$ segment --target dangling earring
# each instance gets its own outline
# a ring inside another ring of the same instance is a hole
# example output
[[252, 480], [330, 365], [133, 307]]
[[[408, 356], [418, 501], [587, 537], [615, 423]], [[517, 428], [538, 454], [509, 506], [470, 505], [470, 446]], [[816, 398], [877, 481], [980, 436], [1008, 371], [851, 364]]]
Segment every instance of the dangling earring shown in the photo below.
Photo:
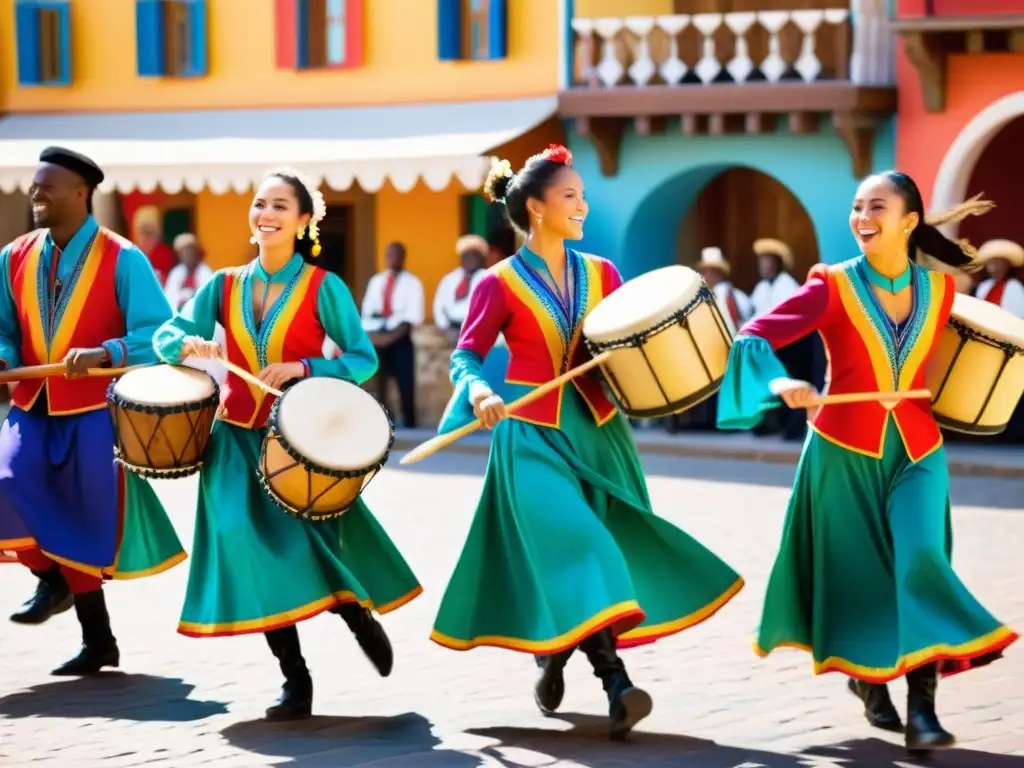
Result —
[[321, 246], [319, 242], [318, 238], [314, 238], [311, 250], [311, 257], [315, 258], [319, 256], [321, 252]]
[[537, 221], [537, 226], [540, 227], [542, 223], [542, 216], [538, 216]]
[[256, 246], [257, 242], [255, 236], [251, 236], [249, 239], [249, 243]]
[[305, 224], [298, 229], [297, 236], [297, 240], [302, 240], [304, 238], [306, 229]]
[[910, 230], [908, 229], [904, 229], [904, 234], [910, 234]]

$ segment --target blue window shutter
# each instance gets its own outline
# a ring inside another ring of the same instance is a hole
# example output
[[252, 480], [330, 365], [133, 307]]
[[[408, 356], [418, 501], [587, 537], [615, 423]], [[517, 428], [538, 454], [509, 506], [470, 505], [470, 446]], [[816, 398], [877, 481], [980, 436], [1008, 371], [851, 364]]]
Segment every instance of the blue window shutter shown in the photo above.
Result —
[[487, 59], [505, 59], [507, 55], [508, 44], [507, 23], [507, 0], [490, 0], [488, 8], [488, 26]]
[[461, 0], [438, 0], [438, 60], [458, 60], [462, 58], [462, 15]]
[[144, 77], [158, 77], [165, 75], [165, 53], [164, 18], [162, 0], [136, 0], [136, 23], [137, 75]]
[[188, 70], [185, 74], [191, 77], [201, 77], [206, 75], [208, 71], [208, 41], [207, 8], [206, 0], [190, 0], [188, 11], [190, 43], [190, 58]]
[[303, 69], [309, 67], [309, 52], [310, 10], [308, 0], [299, 0], [296, 4], [296, 60], [297, 68]]
[[71, 85], [71, 64], [72, 60], [71, 39], [70, 4], [66, 2], [55, 7], [59, 14], [60, 73], [60, 77], [54, 84]]
[[32, 3], [19, 1], [16, 6], [16, 29], [18, 72], [18, 82], [22, 85], [35, 85], [40, 83], [39, 37], [38, 15], [36, 6]]

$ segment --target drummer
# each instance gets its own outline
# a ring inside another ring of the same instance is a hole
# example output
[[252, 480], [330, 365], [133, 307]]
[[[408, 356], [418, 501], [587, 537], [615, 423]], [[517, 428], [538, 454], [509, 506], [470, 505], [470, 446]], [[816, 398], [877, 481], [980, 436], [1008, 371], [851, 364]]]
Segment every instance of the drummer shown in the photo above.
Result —
[[510, 351], [507, 387], [518, 398], [586, 357], [579, 335], [587, 310], [622, 283], [612, 262], [567, 248], [565, 240], [580, 240], [587, 211], [581, 180], [565, 147], [555, 146], [529, 159], [517, 175], [506, 160], [493, 166], [484, 193], [504, 207], [509, 221], [528, 238], [518, 253], [489, 269], [474, 291], [450, 369], [455, 390], [438, 431], [447, 433], [479, 417], [494, 431], [482, 494], [465, 545], [443, 598], [431, 639], [453, 651], [492, 646], [534, 655], [541, 671], [533, 693], [541, 712], [557, 711], [564, 695], [564, 665], [578, 646], [586, 656], [607, 694], [611, 738], [622, 738], [652, 709], [651, 696], [633, 684], [616, 649], [651, 643], [696, 625], [711, 616], [741, 590], [742, 580], [730, 567], [686, 533], [653, 513], [630, 426], [605, 394], [600, 373], [579, 378], [506, 417], [504, 400], [492, 391], [481, 374], [481, 364], [502, 330]]
[[[313, 523], [285, 514], [263, 490], [256, 472], [273, 396], [229, 372], [219, 420], [215, 423], [200, 476], [196, 529], [187, 593], [178, 632], [198, 638], [263, 633], [285, 677], [282, 695], [266, 712], [268, 720], [310, 717], [314, 685], [302, 653], [296, 624], [328, 610], [342, 616], [380, 676], [389, 676], [394, 662], [389, 638], [374, 616], [398, 609], [423, 590], [398, 550], [361, 498], [340, 518]], [[319, 224], [327, 210], [317, 186], [290, 169], [272, 171], [258, 188], [249, 211], [249, 224], [259, 255], [243, 267], [217, 271], [176, 316], [161, 327], [153, 341], [161, 360], [177, 364], [187, 357], [226, 358], [277, 390], [307, 376], [327, 376], [361, 384], [373, 375], [379, 363], [348, 288], [338, 276], [317, 266]], [[330, 359], [321, 356], [328, 336], [343, 353]], [[218, 320], [225, 327], [226, 348], [212, 340]]]
[[165, 571], [186, 557], [165, 511], [148, 482], [114, 465], [114, 434], [105, 399], [109, 376], [88, 377], [86, 370], [155, 362], [152, 333], [172, 312], [147, 258], [134, 245], [98, 224], [92, 216], [92, 194], [105, 175], [91, 159], [65, 148], [51, 147], [43, 150], [30, 192], [35, 230], [0, 250], [0, 365], [8, 370], [62, 360], [68, 377], [86, 376], [74, 382], [62, 376], [25, 380], [14, 386], [12, 407], [0, 432], [0, 465], [0, 551], [10, 551], [39, 578], [34, 596], [9, 618], [17, 624], [40, 624], [73, 605], [82, 630], [83, 643], [79, 654], [53, 671], [56, 676], [81, 676], [119, 665], [120, 654], [110, 623], [101, 582], [108, 578], [139, 578]]
[[976, 293], [977, 298], [995, 304], [1015, 316], [1024, 318], [1024, 284], [1014, 276], [1013, 271], [1024, 266], [1024, 247], [1010, 240], [998, 239], [985, 242], [979, 250], [979, 257], [984, 263], [988, 277], [978, 285]]
[[[905, 732], [906, 748], [916, 752], [953, 746], [955, 738], [942, 727], [935, 712], [937, 678], [989, 663], [1018, 638], [979, 603], [953, 570], [948, 471], [942, 437], [927, 401], [905, 400], [888, 410], [879, 401], [820, 406], [797, 470], [780, 548], [769, 580], [755, 649], [761, 656], [784, 646], [810, 651], [815, 674], [836, 671], [849, 676], [849, 689], [862, 699], [869, 724], [888, 730], [905, 730], [885, 684], [905, 675], [908, 686]], [[848, 223], [864, 255], [833, 266], [815, 265], [803, 287], [792, 297], [744, 327], [734, 343], [719, 395], [719, 427], [746, 430], [780, 401], [792, 408], [813, 407], [817, 392], [807, 383], [790, 378], [775, 353], [779, 348], [816, 331], [823, 335], [831, 356], [830, 393], [887, 392], [920, 388], [933, 341], [948, 321], [955, 291], [953, 276], [919, 267], [911, 258], [921, 249], [951, 267], [972, 267], [972, 257], [926, 222], [920, 190], [909, 176], [893, 171], [866, 178], [856, 193]], [[987, 209], [987, 203], [972, 201], [941, 217], [950, 222]], [[906, 348], [897, 347], [897, 336], [910, 340]]]

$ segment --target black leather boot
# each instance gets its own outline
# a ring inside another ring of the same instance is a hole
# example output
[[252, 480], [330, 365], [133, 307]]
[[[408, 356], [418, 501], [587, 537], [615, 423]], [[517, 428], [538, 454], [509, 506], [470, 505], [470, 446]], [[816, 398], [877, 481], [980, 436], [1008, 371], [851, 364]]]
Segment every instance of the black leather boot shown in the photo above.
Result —
[[908, 687], [907, 718], [905, 733], [906, 748], [913, 753], [925, 753], [938, 749], [948, 748], [955, 745], [955, 737], [942, 727], [935, 712], [935, 700], [938, 678], [937, 666], [933, 663], [914, 670], [906, 675]]
[[856, 679], [850, 678], [848, 682], [848, 689], [864, 703], [864, 714], [868, 722], [874, 727], [884, 730], [895, 732], [903, 732], [904, 728], [897, 711], [891, 700], [887, 685], [869, 683]]
[[77, 656], [52, 671], [53, 676], [84, 676], [95, 675], [104, 667], [118, 667], [120, 658], [116, 640], [112, 633], [103, 589], [74, 596], [74, 607], [82, 629], [83, 644]]
[[553, 714], [561, 704], [565, 690], [563, 671], [568, 660], [576, 649], [571, 648], [567, 650], [554, 654], [535, 657], [537, 665], [541, 671], [535, 684], [534, 693], [535, 702], [542, 713], [546, 715]]
[[311, 717], [313, 690], [312, 680], [301, 651], [297, 627], [293, 625], [264, 633], [272, 652], [278, 660], [285, 679], [281, 695], [273, 705], [266, 710], [266, 718], [270, 720], [293, 720]]
[[385, 630], [369, 610], [354, 602], [350, 602], [334, 608], [330, 611], [341, 616], [354, 634], [361, 649], [382, 677], [390, 676], [393, 666], [393, 650]]
[[594, 670], [595, 675], [601, 680], [609, 700], [610, 738], [617, 741], [626, 739], [629, 733], [638, 722], [649, 715], [654, 705], [649, 694], [633, 685], [627, 674], [623, 663], [616, 653], [615, 640], [610, 629], [605, 629], [586, 638], [579, 647], [587, 656]]
[[21, 624], [32, 625], [42, 624], [53, 616], [67, 611], [74, 605], [74, 598], [57, 565], [46, 571], [32, 571], [38, 579], [36, 591], [17, 611], [10, 616], [10, 621]]

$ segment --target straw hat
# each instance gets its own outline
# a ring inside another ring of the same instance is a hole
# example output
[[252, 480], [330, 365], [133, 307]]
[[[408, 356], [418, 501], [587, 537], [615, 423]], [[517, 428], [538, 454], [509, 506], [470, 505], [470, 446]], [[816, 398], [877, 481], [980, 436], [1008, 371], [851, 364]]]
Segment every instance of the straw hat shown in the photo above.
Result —
[[198, 242], [196, 236], [191, 233], [182, 233], [175, 237], [173, 241], [173, 250], [177, 251], [190, 246], [197, 246]]
[[716, 247], [707, 247], [701, 250], [701, 258], [696, 265], [696, 269], [712, 268], [721, 271], [724, 275], [729, 275], [731, 271], [731, 266], [724, 256], [720, 248]]
[[458, 239], [455, 245], [456, 254], [460, 256], [467, 251], [471, 250], [475, 250], [486, 255], [489, 250], [489, 246], [485, 238], [475, 234], [463, 235]]
[[769, 238], [757, 239], [753, 244], [753, 250], [756, 255], [777, 255], [781, 260], [785, 269], [790, 270], [794, 268], [794, 261], [792, 252], [789, 246], [780, 240]]
[[978, 255], [981, 261], [985, 262], [997, 258], [1002, 258], [1006, 260], [1014, 267], [1024, 266], [1024, 247], [1012, 241], [1004, 239], [995, 239], [985, 242], [978, 250]]

